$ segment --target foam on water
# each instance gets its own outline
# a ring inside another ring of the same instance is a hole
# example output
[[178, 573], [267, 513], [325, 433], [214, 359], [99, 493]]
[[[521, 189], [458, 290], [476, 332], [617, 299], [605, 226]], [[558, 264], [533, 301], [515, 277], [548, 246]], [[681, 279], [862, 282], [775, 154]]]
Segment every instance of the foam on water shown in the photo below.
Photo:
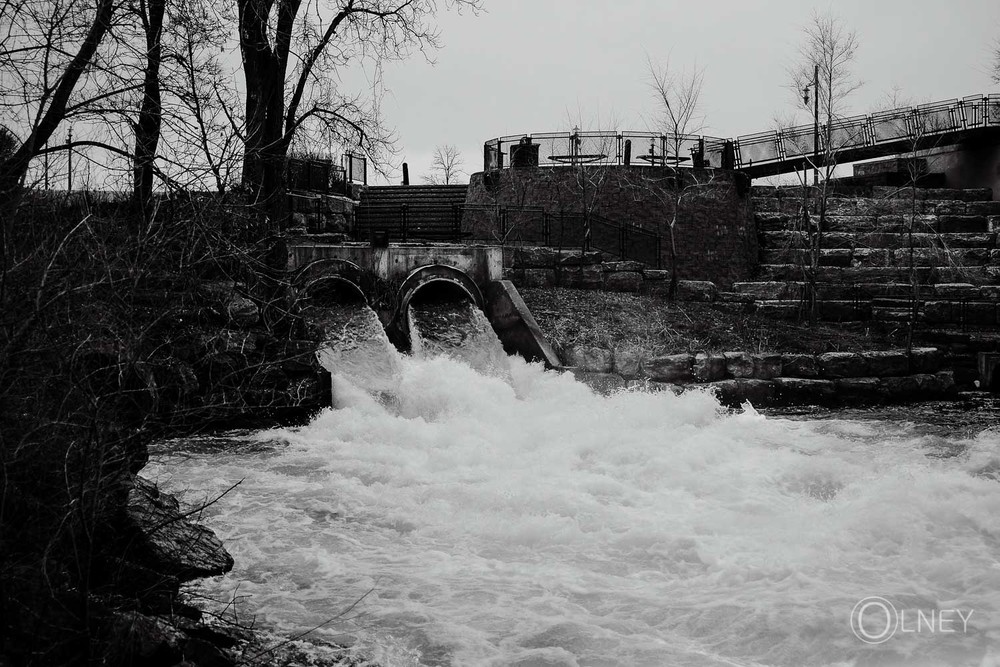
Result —
[[334, 304], [323, 309], [323, 314], [319, 320], [324, 332], [324, 341], [317, 353], [317, 358], [321, 365], [334, 376], [364, 390], [372, 392], [394, 392], [398, 384], [400, 370], [398, 354], [390, 342], [376, 313], [364, 303]]
[[412, 353], [419, 358], [432, 358], [438, 356], [446, 356], [463, 361], [481, 373], [509, 379], [509, 368], [506, 354], [490, 323], [481, 310], [471, 300], [444, 300], [411, 304], [407, 313]]
[[[207, 512], [206, 522], [222, 536], [237, 561], [234, 573], [203, 585], [214, 596], [246, 595], [260, 619], [286, 632], [301, 631], [343, 615], [317, 632], [351, 638], [386, 664], [481, 665], [673, 665], [996, 664], [1000, 642], [1000, 436], [995, 430], [949, 444], [950, 457], [911, 423], [867, 421], [795, 421], [765, 418], [750, 409], [727, 415], [707, 393], [623, 393], [603, 398], [571, 378], [511, 359], [511, 382], [477, 373], [463, 362], [441, 358], [401, 360], [397, 405], [386, 407], [359, 390], [343, 392], [339, 409], [324, 410], [309, 426], [248, 435], [258, 448], [164, 456], [146, 472], [192, 502], [246, 480]], [[882, 595], [903, 609], [974, 609], [967, 634], [900, 633], [881, 645], [862, 644], [850, 631], [849, 615], [857, 600]]]

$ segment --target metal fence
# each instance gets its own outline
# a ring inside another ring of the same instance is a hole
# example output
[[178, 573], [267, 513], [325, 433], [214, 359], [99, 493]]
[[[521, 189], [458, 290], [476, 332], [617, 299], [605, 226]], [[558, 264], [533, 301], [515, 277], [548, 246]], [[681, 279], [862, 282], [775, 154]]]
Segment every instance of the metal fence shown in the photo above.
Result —
[[[575, 130], [569, 132], [511, 135], [489, 140], [484, 144], [484, 169], [489, 170], [523, 166], [609, 165], [742, 168], [805, 157], [814, 153], [814, 126], [810, 124], [744, 135], [731, 139], [694, 135], [675, 135], [644, 132], [587, 132]], [[820, 150], [840, 150], [868, 147], [903, 140], [913, 140], [960, 131], [1000, 125], [1000, 94], [985, 94], [837, 119], [829, 125], [820, 125]], [[732, 164], [727, 164], [727, 154], [732, 154]]]
[[329, 194], [348, 194], [348, 183], [345, 170], [333, 164], [332, 160], [325, 159], [303, 158], [290, 157], [286, 161], [286, 183], [289, 190], [296, 191]]

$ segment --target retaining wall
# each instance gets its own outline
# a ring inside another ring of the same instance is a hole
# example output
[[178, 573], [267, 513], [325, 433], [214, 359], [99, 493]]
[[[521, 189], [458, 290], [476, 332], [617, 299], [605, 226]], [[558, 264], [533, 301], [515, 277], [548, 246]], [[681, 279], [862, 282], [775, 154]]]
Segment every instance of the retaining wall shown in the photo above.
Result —
[[935, 348], [914, 348], [908, 355], [905, 350], [871, 351], [857, 353], [833, 352], [818, 355], [744, 352], [651, 355], [643, 351], [582, 346], [574, 346], [561, 351], [564, 365], [582, 380], [602, 391], [635, 385], [676, 389], [698, 387], [715, 390], [722, 402], [732, 405], [748, 400], [756, 406], [796, 404], [870, 404], [949, 397], [957, 393], [952, 371], [942, 369], [943, 355]]
[[749, 200], [749, 190], [735, 173], [718, 171], [699, 173], [680, 180], [670, 168], [607, 166], [599, 167], [510, 169], [472, 174], [470, 181], [462, 227], [473, 239], [516, 244], [520, 238], [538, 238], [542, 221], [539, 215], [511, 215], [507, 233], [502, 239], [493, 216], [487, 208], [501, 206], [514, 210], [523, 207], [540, 207], [550, 214], [591, 212], [617, 223], [627, 223], [661, 234], [662, 256], [669, 262], [667, 225], [673, 218], [678, 187], [682, 190], [681, 205], [674, 230], [679, 278], [695, 280], [709, 280], [725, 286], [754, 275], [758, 261], [757, 236]]

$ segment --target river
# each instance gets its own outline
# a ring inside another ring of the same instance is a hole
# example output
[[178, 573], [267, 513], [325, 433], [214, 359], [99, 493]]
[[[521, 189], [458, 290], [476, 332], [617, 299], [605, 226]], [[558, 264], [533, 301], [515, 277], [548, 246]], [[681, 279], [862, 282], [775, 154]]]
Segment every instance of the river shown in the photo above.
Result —
[[728, 412], [710, 394], [632, 391], [602, 397], [566, 375], [510, 358], [505, 372], [477, 371], [465, 360], [437, 352], [395, 359], [393, 401], [335, 377], [335, 404], [305, 426], [173, 441], [160, 444], [144, 473], [191, 504], [214, 496], [242, 478], [242, 484], [205, 510], [203, 520], [221, 536], [237, 561], [232, 574], [199, 584], [199, 592], [219, 600], [237, 599], [239, 612], [283, 633], [305, 632], [351, 645], [358, 654], [383, 665], [651, 665], [993, 665], [1000, 657], [1000, 431], [986, 421], [965, 427], [930, 423], [920, 412], [838, 413], [763, 416], [750, 407]]

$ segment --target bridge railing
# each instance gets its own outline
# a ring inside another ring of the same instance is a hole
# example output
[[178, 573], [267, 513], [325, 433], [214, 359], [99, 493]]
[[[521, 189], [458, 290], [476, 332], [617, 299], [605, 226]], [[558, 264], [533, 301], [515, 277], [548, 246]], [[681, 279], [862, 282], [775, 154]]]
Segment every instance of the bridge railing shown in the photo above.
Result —
[[[732, 149], [735, 169], [804, 158], [814, 153], [814, 126], [809, 124], [744, 135], [731, 139], [694, 135], [676, 135], [647, 132], [588, 132], [576, 130], [569, 132], [512, 135], [489, 140], [484, 145], [484, 168], [488, 171], [514, 166], [632, 165], [637, 166], [712, 167], [726, 166], [727, 143]], [[837, 119], [828, 126], [820, 125], [820, 149], [824, 150], [829, 134], [829, 147], [835, 151], [872, 147], [892, 142], [911, 141], [959, 131], [1000, 125], [1000, 94], [976, 95]]]

